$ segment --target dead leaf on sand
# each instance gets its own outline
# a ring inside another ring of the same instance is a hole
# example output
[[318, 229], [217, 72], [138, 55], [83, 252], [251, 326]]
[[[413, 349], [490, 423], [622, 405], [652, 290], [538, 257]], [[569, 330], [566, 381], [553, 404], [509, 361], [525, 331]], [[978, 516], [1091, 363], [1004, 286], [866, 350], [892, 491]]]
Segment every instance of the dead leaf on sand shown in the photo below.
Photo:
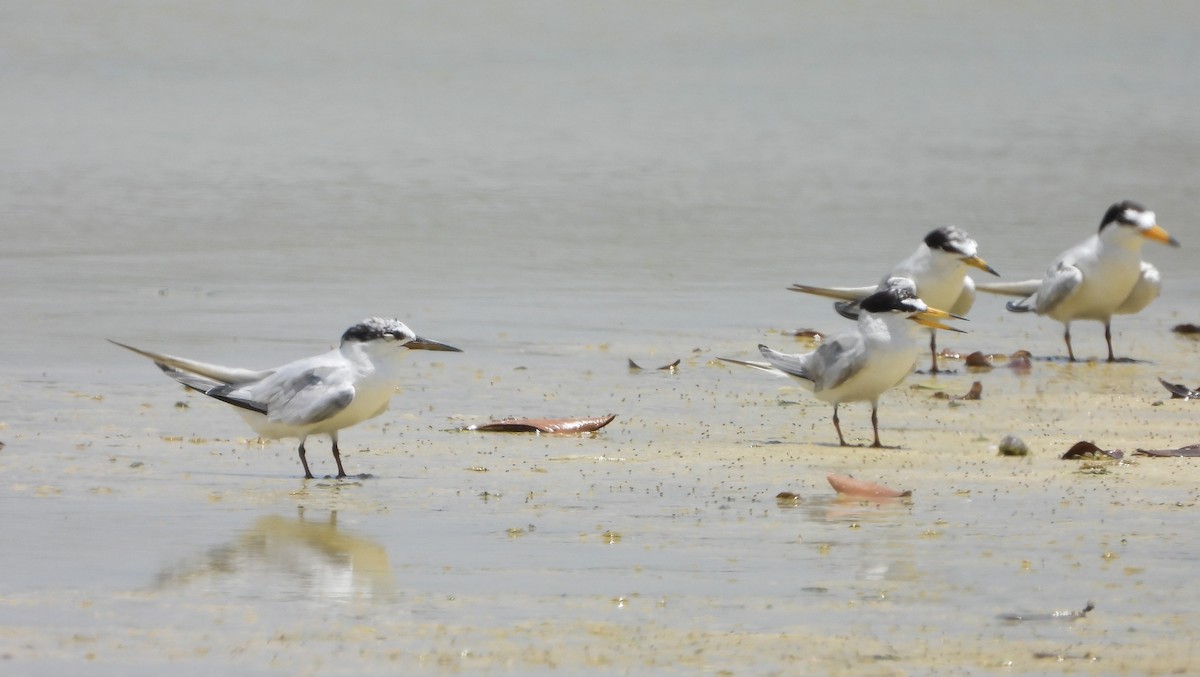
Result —
[[1155, 457], [1200, 457], [1200, 444], [1194, 444], [1174, 449], [1162, 449], [1158, 450], [1138, 449], [1135, 452], [1136, 455], [1141, 455]]
[[1196, 389], [1190, 389], [1184, 385], [1180, 384], [1172, 384], [1159, 377], [1159, 382], [1171, 393], [1173, 399], [1200, 399], [1200, 386]]
[[982, 382], [975, 381], [968, 392], [961, 396], [953, 396], [943, 391], [938, 391], [932, 395], [933, 398], [951, 400], [961, 400], [976, 401], [982, 399]]
[[1081, 459], [1090, 460], [1101, 458], [1107, 458], [1118, 460], [1123, 458], [1124, 452], [1117, 450], [1111, 451], [1103, 450], [1093, 443], [1088, 441], [1080, 441], [1073, 445], [1061, 458], [1063, 460], [1077, 460]]
[[510, 418], [486, 423], [467, 426], [459, 429], [466, 431], [544, 433], [559, 434], [592, 432], [601, 429], [613, 421], [617, 415], [595, 418], [563, 418], [559, 419], [539, 418]]
[[[671, 363], [657, 368], [656, 371], [666, 371], [675, 372], [681, 363], [680, 358]], [[630, 371], [643, 371], [643, 368], [631, 359], [628, 359], [628, 367]]]

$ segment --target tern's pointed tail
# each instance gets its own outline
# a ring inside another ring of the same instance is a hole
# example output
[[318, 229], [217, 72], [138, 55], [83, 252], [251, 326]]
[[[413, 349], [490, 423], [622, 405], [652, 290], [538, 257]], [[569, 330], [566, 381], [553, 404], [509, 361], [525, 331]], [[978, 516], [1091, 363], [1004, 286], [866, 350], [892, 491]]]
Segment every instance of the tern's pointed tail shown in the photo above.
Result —
[[180, 380], [173, 372], [184, 372], [202, 377], [220, 384], [236, 384], [259, 380], [274, 373], [270, 370], [260, 371], [238, 368], [227, 367], [154, 352], [137, 348], [132, 346], [108, 339], [112, 343], [148, 358], [156, 363], [171, 377]]
[[1031, 312], [1035, 310], [1034, 303], [1036, 295], [1041, 285], [1041, 279], [1032, 279], [1024, 281], [999, 283], [976, 283], [976, 290], [994, 294], [1021, 297], [1021, 300], [1006, 303], [1007, 310], [1018, 313]]
[[790, 354], [781, 352], [760, 343], [758, 347], [761, 353], [769, 362], [773, 368], [787, 375], [797, 377], [812, 382], [812, 377], [808, 369], [812, 353], [798, 354]]
[[981, 283], [977, 282], [975, 286], [976, 290], [994, 294], [1021, 297], [1027, 297], [1032, 295], [1038, 291], [1042, 281], [1041, 279], [1031, 279], [1026, 281], [997, 283]]
[[787, 376], [768, 362], [749, 361], [732, 358], [718, 357], [721, 361], [748, 367], [760, 370], [780, 376]]
[[855, 287], [839, 287], [827, 288], [796, 283], [788, 287], [789, 290], [836, 299], [843, 301], [855, 302], [860, 301], [878, 290], [877, 286]]

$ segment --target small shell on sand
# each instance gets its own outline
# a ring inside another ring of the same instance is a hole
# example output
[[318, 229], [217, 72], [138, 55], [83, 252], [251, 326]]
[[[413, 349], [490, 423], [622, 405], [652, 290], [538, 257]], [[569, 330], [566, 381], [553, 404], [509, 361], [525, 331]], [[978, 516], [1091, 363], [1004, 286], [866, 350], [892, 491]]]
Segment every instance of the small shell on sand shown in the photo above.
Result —
[[907, 497], [912, 495], [912, 491], [899, 491], [882, 485], [867, 481], [859, 480], [847, 475], [829, 474], [827, 480], [837, 493], [849, 496], [877, 498], [892, 498]]

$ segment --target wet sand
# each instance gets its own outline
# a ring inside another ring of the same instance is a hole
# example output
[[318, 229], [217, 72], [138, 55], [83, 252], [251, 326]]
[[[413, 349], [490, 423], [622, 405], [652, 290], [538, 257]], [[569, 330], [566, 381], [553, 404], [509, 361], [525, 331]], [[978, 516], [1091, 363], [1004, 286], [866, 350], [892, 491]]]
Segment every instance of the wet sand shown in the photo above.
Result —
[[[413, 362], [420, 389], [397, 396], [397, 410], [345, 434], [347, 470], [370, 477], [302, 481], [292, 443], [247, 441], [237, 418], [217, 404], [181, 392], [146, 365], [146, 383], [106, 392], [61, 390], [0, 431], [8, 445], [0, 455], [7, 509], [35, 517], [15, 523], [4, 559], [8, 591], [0, 600], [2, 659], [19, 675], [91, 666], [98, 672], [201, 674], [215, 669], [313, 674], [403, 671], [548, 673], [592, 670], [724, 674], [911, 674], [915, 672], [1141, 674], [1186, 672], [1195, 661], [1192, 634], [1200, 609], [1191, 581], [1191, 533], [1200, 471], [1195, 460], [1134, 457], [1134, 448], [1179, 446], [1200, 440], [1194, 402], [1174, 400], [1150, 376], [1195, 362], [1197, 342], [1167, 336], [1163, 363], [1105, 364], [1035, 360], [1031, 373], [958, 371], [933, 377], [918, 374], [886, 398], [880, 414], [886, 450], [836, 447], [828, 408], [785, 382], [714, 362], [734, 346], [687, 355], [675, 373], [630, 372], [609, 347], [584, 347], [598, 368], [543, 389], [544, 365], [566, 365], [579, 356], [544, 357], [523, 368], [477, 370], [449, 360]], [[582, 391], [602, 392], [617, 420], [598, 434], [558, 436], [457, 432], [448, 429], [505, 413], [599, 414], [573, 403]], [[837, 498], [824, 477], [834, 471], [913, 491], [913, 498], [879, 502]], [[506, 412], [455, 397], [446, 384], [465, 381], [505, 390], [511, 403], [538, 392], [542, 402]], [[1125, 462], [1058, 460], [1080, 438], [1126, 452]], [[868, 409], [848, 404], [841, 413], [849, 440], [869, 440]], [[1090, 599], [1097, 607], [1083, 619], [1013, 622], [999, 616], [1082, 609]], [[1007, 433], [1019, 434], [1032, 449], [1028, 458], [998, 456], [995, 445]], [[981, 401], [951, 402], [931, 397], [934, 388], [961, 395], [976, 379], [984, 385]], [[333, 468], [325, 445], [309, 445], [316, 473]], [[782, 490], [799, 494], [800, 501], [776, 501]]]

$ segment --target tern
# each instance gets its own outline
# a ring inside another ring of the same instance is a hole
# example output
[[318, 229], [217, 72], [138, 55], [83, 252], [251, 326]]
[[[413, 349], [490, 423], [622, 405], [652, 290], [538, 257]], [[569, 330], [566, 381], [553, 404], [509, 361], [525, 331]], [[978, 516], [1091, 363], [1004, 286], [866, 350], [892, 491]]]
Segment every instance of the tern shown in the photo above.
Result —
[[[878, 285], [858, 287], [819, 287], [795, 283], [790, 290], [839, 299], [834, 305], [838, 312], [849, 319], [855, 319], [859, 302], [871, 294], [885, 289], [888, 279], [898, 277], [910, 278], [916, 284], [916, 293], [925, 303], [936, 308], [943, 308], [956, 315], [967, 315], [975, 300], [975, 283], [967, 274], [969, 266], [995, 275], [999, 275], [977, 252], [978, 246], [968, 233], [954, 226], [943, 226], [929, 232], [913, 254], [895, 265]], [[938, 372], [936, 330], [930, 329], [931, 374]]]
[[1070, 334], [1070, 323], [1076, 320], [1092, 320], [1104, 323], [1109, 362], [1115, 361], [1111, 337], [1111, 319], [1114, 314], [1134, 314], [1148, 306], [1161, 292], [1161, 276], [1155, 267], [1141, 259], [1142, 246], [1148, 239], [1178, 248], [1179, 242], [1157, 223], [1155, 213], [1134, 201], [1127, 200], [1110, 206], [1103, 217], [1098, 232], [1058, 256], [1042, 278], [1013, 283], [980, 285], [980, 291], [1024, 297], [1005, 305], [1009, 311], [1022, 313], [1031, 311], [1051, 317], [1064, 325], [1064, 339], [1070, 361], [1075, 361]]
[[846, 402], [869, 401], [872, 406], [871, 418], [874, 435], [873, 447], [883, 447], [879, 440], [877, 409], [881, 395], [901, 382], [912, 371], [920, 351], [920, 325], [936, 329], [963, 331], [938, 321], [946, 318], [965, 319], [956, 314], [930, 307], [916, 295], [914, 282], [905, 278], [890, 278], [883, 289], [868, 296], [860, 302], [856, 329], [827, 341], [814, 351], [802, 354], [786, 354], [760, 344], [759, 349], [766, 362], [719, 358], [725, 361], [755, 368], [780, 376], [794, 377], [805, 387], [811, 389], [817, 399], [834, 405], [833, 422], [841, 446], [848, 446], [842, 434], [838, 412], [839, 405]]
[[309, 435], [327, 434], [332, 440], [332, 453], [338, 469], [338, 478], [346, 477], [338, 446], [338, 431], [380, 415], [388, 408], [390, 399], [400, 384], [400, 359], [407, 349], [462, 352], [456, 347], [419, 337], [400, 320], [372, 317], [349, 328], [343, 333], [338, 348], [322, 354], [294, 361], [273, 369], [259, 371], [211, 364], [145, 350], [114, 341], [110, 342], [151, 359], [163, 372], [183, 385], [231, 405], [262, 438], [299, 438], [298, 454], [308, 480], [313, 477], [306, 459], [305, 441]]

